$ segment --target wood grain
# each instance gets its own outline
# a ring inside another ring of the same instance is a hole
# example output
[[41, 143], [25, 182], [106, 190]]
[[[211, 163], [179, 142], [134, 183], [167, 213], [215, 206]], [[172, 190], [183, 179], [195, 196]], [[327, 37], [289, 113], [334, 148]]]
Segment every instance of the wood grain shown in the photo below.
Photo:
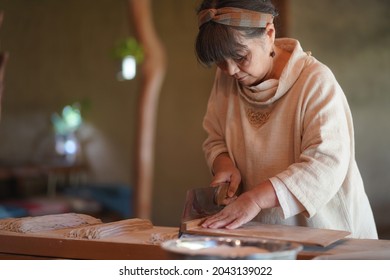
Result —
[[297, 242], [306, 245], [312, 245], [326, 247], [343, 238], [349, 235], [350, 232], [337, 230], [321, 229], [297, 226], [277, 225], [263, 224], [256, 222], [250, 222], [237, 229], [212, 229], [199, 227], [202, 221], [201, 218], [183, 223], [180, 230], [184, 233], [197, 235], [242, 237], [255, 238], [261, 238]]
[[12, 257], [20, 259], [29, 259], [38, 257], [42, 259], [58, 258], [71, 259], [114, 260], [139, 260], [148, 259], [152, 260], [167, 259], [167, 253], [161, 249], [160, 245], [139, 244], [135, 243], [119, 242], [96, 240], [67, 239], [56, 237], [52, 237], [37, 235], [31, 235], [12, 233], [8, 233], [2, 234], [0, 231], [0, 258], [7, 259], [12, 259]]

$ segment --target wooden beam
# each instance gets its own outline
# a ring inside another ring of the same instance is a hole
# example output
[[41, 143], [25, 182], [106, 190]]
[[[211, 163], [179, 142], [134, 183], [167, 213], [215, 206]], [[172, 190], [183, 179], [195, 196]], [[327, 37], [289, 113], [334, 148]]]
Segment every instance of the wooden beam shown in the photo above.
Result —
[[[8, 58], [8, 53], [0, 52], [0, 119], [1, 117], [1, 112], [2, 100], [2, 96], [4, 88], [4, 79], [5, 69]], [[3, 19], [3, 13], [4, 12], [0, 11], [0, 27], [1, 27]]]
[[273, 0], [273, 2], [275, 6], [279, 13], [279, 15], [275, 20], [276, 33], [276, 37], [280, 38], [283, 37], [288, 37], [289, 35], [289, 16], [290, 12], [289, 7], [289, 0]]
[[157, 35], [154, 26], [152, 15], [150, 0], [128, 0], [131, 18], [135, 28], [137, 38], [144, 50], [144, 60], [142, 64], [142, 83], [138, 107], [138, 124], [136, 146], [136, 166], [135, 203], [135, 216], [140, 218], [151, 219], [152, 203], [152, 191], [154, 172], [154, 147], [155, 141], [156, 119], [160, 91], [164, 80], [166, 69], [166, 56], [164, 48]]

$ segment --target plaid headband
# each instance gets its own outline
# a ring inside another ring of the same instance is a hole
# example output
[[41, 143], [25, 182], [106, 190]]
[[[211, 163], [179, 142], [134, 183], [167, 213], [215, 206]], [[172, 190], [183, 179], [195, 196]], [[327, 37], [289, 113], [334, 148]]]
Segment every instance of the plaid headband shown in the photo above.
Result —
[[273, 15], [254, 11], [237, 8], [225, 7], [226, 8], [214, 9], [205, 9], [199, 12], [198, 19], [198, 25], [199, 29], [204, 23], [211, 21], [226, 25], [240, 27], [246, 27], [265, 28], [268, 23], [272, 23]]

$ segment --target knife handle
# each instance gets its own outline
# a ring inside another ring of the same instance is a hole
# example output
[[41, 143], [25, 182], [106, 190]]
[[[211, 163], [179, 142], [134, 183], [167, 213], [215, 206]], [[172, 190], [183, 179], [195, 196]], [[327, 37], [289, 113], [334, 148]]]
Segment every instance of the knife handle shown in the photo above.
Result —
[[228, 198], [227, 194], [229, 187], [229, 183], [224, 183], [219, 186], [218, 186], [214, 196], [214, 200], [215, 204], [219, 206], [226, 205], [227, 205], [226, 200], [226, 198]]

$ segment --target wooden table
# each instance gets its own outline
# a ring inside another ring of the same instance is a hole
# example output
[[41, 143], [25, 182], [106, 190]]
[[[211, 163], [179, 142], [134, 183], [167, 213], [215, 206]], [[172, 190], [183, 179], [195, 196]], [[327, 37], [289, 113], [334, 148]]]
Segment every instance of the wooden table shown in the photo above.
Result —
[[333, 244], [326, 247], [310, 246], [305, 246], [303, 251], [298, 255], [298, 259], [311, 259], [315, 258], [330, 259], [343, 259], [347, 258], [358, 259], [367, 259], [367, 255], [368, 257], [377, 259], [381, 258], [386, 257], [385, 259], [390, 259], [390, 240], [383, 240], [361, 239], [346, 238], [336, 242]]
[[[108, 238], [104, 240], [88, 240], [70, 239], [55, 235], [35, 234], [27, 234], [4, 232], [0, 231], [0, 259], [87, 259], [104, 260], [117, 259], [140, 260], [158, 260], [169, 259], [168, 254], [157, 244], [148, 244], [147, 240], [152, 232], [157, 233], [172, 233], [178, 231], [178, 228], [170, 227], [155, 227], [152, 229], [135, 233], [130, 236], [125, 236], [113, 238]], [[306, 260], [321, 257], [331, 256], [336, 257], [340, 254], [354, 254], [358, 256], [361, 253], [363, 257], [366, 252], [374, 251], [380, 254], [381, 252], [388, 256], [390, 251], [390, 240], [380, 240], [350, 239], [346, 238], [338, 241], [333, 244], [326, 247], [312, 246], [305, 246], [303, 251], [298, 254], [298, 259]]]
[[[167, 253], [161, 249], [159, 245], [155, 244], [147, 244], [146, 240], [150, 235], [150, 231], [142, 231], [130, 237], [121, 237], [102, 240], [90, 240], [70, 239], [52, 235], [30, 234], [12, 233], [0, 231], [0, 259], [80, 259], [103, 260], [125, 259], [132, 260], [157, 260], [168, 259]], [[153, 232], [172, 232], [177, 231], [177, 228], [154, 227]]]

